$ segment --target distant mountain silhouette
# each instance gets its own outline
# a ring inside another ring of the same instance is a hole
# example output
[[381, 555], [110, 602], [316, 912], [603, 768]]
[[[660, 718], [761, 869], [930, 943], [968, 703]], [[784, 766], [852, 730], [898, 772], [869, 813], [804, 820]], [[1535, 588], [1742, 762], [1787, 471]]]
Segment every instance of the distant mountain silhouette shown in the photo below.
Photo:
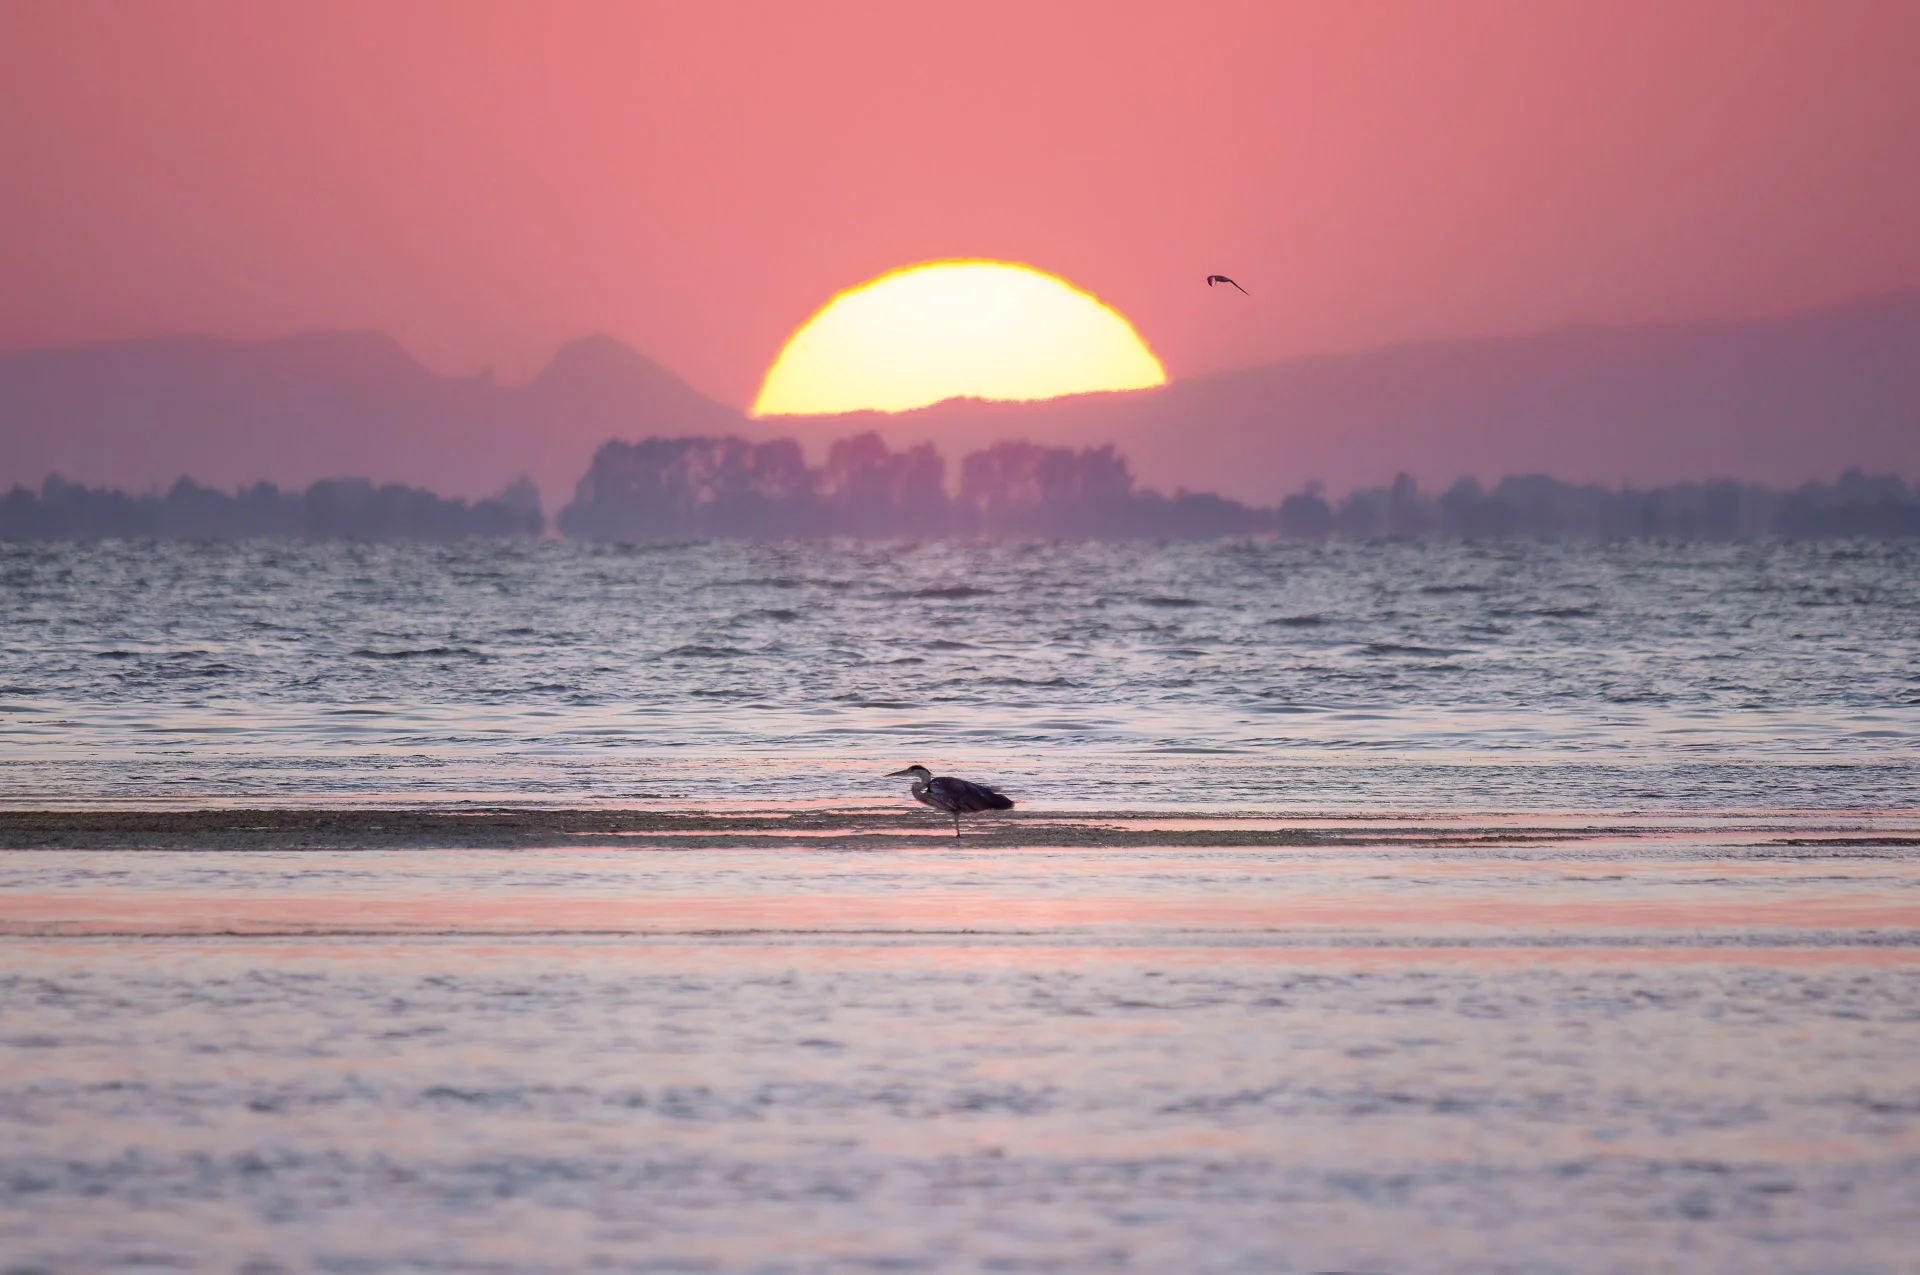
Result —
[[502, 388], [489, 377], [453, 378], [434, 375], [389, 337], [375, 333], [314, 333], [258, 343], [185, 336], [30, 351], [0, 357], [0, 489], [18, 482], [35, 487], [51, 472], [79, 482], [142, 490], [169, 484], [183, 472], [212, 487], [233, 488], [264, 480], [299, 489], [321, 480], [355, 473], [476, 499], [493, 494], [521, 474], [532, 475], [550, 505], [562, 504], [606, 437], [688, 432], [736, 432], [746, 424], [742, 415], [699, 394], [671, 373], [611, 338], [594, 336], [568, 345], [528, 386]]
[[525, 473], [537, 480], [549, 509], [567, 504], [603, 441], [687, 437], [797, 438], [819, 464], [833, 440], [874, 430], [896, 450], [930, 440], [957, 456], [1012, 438], [1079, 449], [1114, 444], [1149, 486], [1210, 491], [1264, 507], [1318, 479], [1334, 492], [1387, 481], [1401, 470], [1434, 489], [1460, 478], [1546, 471], [1575, 482], [1655, 484], [1723, 477], [1787, 487], [1848, 468], [1920, 476], [1920, 290], [1777, 320], [1575, 329], [1524, 337], [1417, 344], [1199, 376], [1156, 390], [1020, 403], [952, 401], [909, 413], [748, 420], [617, 341], [595, 336], [569, 345], [527, 386], [437, 376], [379, 333], [318, 333], [256, 343], [181, 336], [0, 355], [0, 486], [37, 485], [49, 474], [137, 491], [169, 485], [181, 474], [224, 489], [266, 480], [291, 488], [350, 473], [478, 500]]
[[763, 433], [795, 436], [814, 449], [822, 439], [873, 429], [894, 446], [930, 438], [959, 453], [1008, 437], [1084, 447], [1111, 443], [1128, 456], [1143, 480], [1158, 487], [1206, 490], [1264, 506], [1316, 478], [1336, 492], [1388, 480], [1401, 470], [1434, 487], [1468, 475], [1491, 482], [1508, 473], [1547, 472], [1575, 482], [1655, 484], [1723, 477], [1786, 487], [1853, 468], [1920, 476], [1920, 290], [1775, 320], [1570, 329], [1525, 337], [1426, 343], [1249, 368], [1186, 379], [1156, 390], [1010, 404], [958, 399], [900, 415], [869, 413], [757, 421]]
[[[587, 440], [568, 476], [569, 483], [580, 476], [594, 447], [610, 437], [634, 437], [666, 432], [701, 434], [739, 431], [746, 420], [740, 412], [701, 395], [669, 371], [612, 337], [597, 334], [564, 346], [549, 365], [526, 388], [503, 391], [517, 417], [536, 426], [560, 431], [566, 438]], [[557, 505], [567, 494], [556, 489], [549, 494]]]

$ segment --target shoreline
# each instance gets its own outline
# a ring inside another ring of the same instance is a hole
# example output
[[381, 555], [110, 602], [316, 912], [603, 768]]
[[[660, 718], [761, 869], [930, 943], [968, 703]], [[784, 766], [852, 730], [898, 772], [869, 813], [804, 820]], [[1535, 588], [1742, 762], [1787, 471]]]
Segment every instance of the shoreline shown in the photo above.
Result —
[[1602, 841], [1702, 840], [1764, 853], [1896, 857], [1920, 851], [1920, 829], [1909, 812], [1770, 812], [1759, 817], [1728, 816], [1705, 826], [1697, 819], [1600, 819], [1561, 823], [1546, 819], [1292, 816], [1020, 810], [969, 821], [957, 842], [943, 821], [917, 809], [806, 809], [782, 814], [561, 807], [462, 811], [424, 808], [224, 807], [203, 809], [94, 809], [0, 810], [0, 851], [324, 851], [803, 848], [817, 850], [1033, 849], [1186, 847], [1191, 848], [1485, 848], [1571, 847]]

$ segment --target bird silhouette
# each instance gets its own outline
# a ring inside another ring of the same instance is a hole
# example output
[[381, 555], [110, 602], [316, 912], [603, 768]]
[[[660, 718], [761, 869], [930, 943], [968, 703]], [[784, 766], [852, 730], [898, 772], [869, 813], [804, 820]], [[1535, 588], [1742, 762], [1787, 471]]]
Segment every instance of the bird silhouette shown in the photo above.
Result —
[[1228, 284], [1241, 291], [1246, 295], [1250, 295], [1245, 289], [1232, 279], [1224, 275], [1214, 274], [1207, 277], [1207, 285], [1211, 287], [1218, 283]]
[[911, 779], [911, 794], [920, 802], [953, 816], [956, 838], [960, 837], [960, 814], [1012, 808], [1014, 801], [988, 787], [952, 777], [935, 777], [923, 766], [916, 764], [892, 773], [887, 777], [907, 777]]

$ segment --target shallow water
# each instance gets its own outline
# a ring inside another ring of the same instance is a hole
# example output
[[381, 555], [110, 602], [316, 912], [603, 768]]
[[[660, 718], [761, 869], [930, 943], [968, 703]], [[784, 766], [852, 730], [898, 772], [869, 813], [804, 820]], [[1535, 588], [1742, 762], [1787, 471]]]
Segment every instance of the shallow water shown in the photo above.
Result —
[[876, 775], [912, 760], [1008, 785], [1022, 799], [1098, 808], [1137, 805], [1316, 811], [1871, 809], [1920, 806], [1920, 548], [1910, 544], [1343, 544], [1221, 541], [1166, 545], [1022, 542], [373, 545], [346, 543], [0, 545], [0, 801], [280, 799], [729, 802], [857, 799], [892, 792]]
[[[401, 805], [638, 807], [655, 821], [548, 850], [239, 850], [253, 836], [324, 847], [326, 834], [246, 825], [188, 850], [0, 851], [0, 1270], [1396, 1272], [1912, 1272], [1920, 1232], [1920, 549], [1897, 545], [1335, 545], [1217, 544], [121, 545], [0, 547], [0, 807], [359, 807], [359, 837]], [[878, 773], [913, 760], [1006, 786], [1022, 805], [956, 844]], [[110, 844], [142, 844], [137, 812]]]
[[[1911, 1270], [1920, 1224], [1920, 854], [1902, 844], [1805, 846], [1807, 825], [1675, 834], [1574, 833], [1527, 844], [1048, 850], [664, 850], [489, 853], [12, 853], [0, 861], [0, 1245], [18, 1270], [960, 1271], [1891, 1272]], [[1914, 824], [1884, 820], [1857, 841], [1912, 836]]]

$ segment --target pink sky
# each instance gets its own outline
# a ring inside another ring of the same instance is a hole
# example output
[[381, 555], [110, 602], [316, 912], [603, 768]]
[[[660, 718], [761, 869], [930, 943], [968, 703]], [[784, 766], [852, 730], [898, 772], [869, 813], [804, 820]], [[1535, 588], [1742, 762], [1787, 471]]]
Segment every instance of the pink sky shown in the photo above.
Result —
[[[602, 330], [633, 344], [725, 402], [745, 407], [786, 335], [834, 291], [913, 260], [973, 256], [1019, 260], [1066, 276], [1129, 314], [1175, 376], [1420, 337], [1523, 332], [1574, 322], [1768, 314], [1920, 281], [1920, 4], [1749, 0], [1177, 4], [1059, 3], [551, 4], [0, 1], [0, 349], [187, 330], [247, 337], [326, 327], [386, 329], [440, 371], [529, 375], [564, 339]], [[1214, 270], [1246, 283], [1252, 301], [1203, 287]]]

